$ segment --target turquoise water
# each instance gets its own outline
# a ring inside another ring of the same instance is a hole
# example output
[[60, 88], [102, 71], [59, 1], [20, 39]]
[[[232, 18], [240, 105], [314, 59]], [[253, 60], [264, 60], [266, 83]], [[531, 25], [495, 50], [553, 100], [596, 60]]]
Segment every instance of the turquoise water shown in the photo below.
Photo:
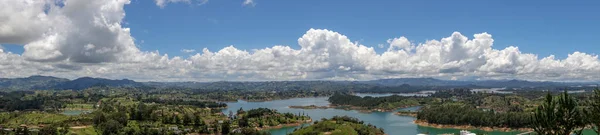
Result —
[[[245, 110], [256, 108], [268, 108], [275, 109], [281, 112], [288, 112], [297, 114], [303, 112], [308, 115], [314, 120], [319, 120], [322, 118], [330, 118], [337, 115], [345, 115], [358, 118], [366, 123], [370, 123], [378, 127], [383, 128], [386, 133], [390, 135], [415, 135], [419, 133], [439, 134], [450, 133], [459, 134], [460, 130], [456, 129], [442, 129], [426, 127], [422, 127], [414, 124], [413, 122], [416, 118], [396, 115], [392, 112], [384, 112], [362, 113], [351, 110], [329, 109], [295, 109], [287, 107], [292, 105], [299, 106], [313, 105], [322, 106], [328, 105], [327, 97], [322, 97], [318, 98], [297, 98], [293, 99], [259, 102], [248, 102], [240, 100], [240, 101], [233, 103], [228, 103], [228, 108], [223, 110], [226, 115], [229, 111], [236, 112], [241, 106]], [[476, 130], [471, 130], [471, 132], [479, 134], [498, 135], [515, 135], [519, 132], [488, 132]], [[269, 130], [274, 135], [285, 135], [292, 132], [296, 127], [281, 128], [283, 129]], [[415, 110], [419, 107], [412, 107], [405, 109], [409, 110]]]

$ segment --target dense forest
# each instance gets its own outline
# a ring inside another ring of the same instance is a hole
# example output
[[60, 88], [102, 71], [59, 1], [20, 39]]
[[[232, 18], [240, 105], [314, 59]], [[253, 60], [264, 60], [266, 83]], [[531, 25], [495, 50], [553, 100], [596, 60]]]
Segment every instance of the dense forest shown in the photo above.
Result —
[[497, 127], [520, 128], [524, 128], [528, 127], [531, 123], [530, 119], [531, 115], [530, 113], [518, 112], [514, 112], [498, 113], [493, 110], [486, 110], [478, 109], [468, 105], [458, 104], [442, 104], [444, 105], [439, 105], [427, 107], [422, 108], [420, 112], [417, 115], [417, 119], [424, 120], [429, 123], [441, 124], [454, 125], [470, 125], [478, 127]]
[[370, 124], [365, 124], [364, 122], [352, 117], [346, 116], [335, 116], [330, 119], [323, 119], [319, 121], [315, 121], [313, 125], [312, 125], [295, 130], [291, 135], [318, 135], [322, 134], [335, 135], [385, 135], [383, 129], [377, 127]]
[[534, 92], [537, 96], [530, 96], [526, 94], [533, 94], [531, 93], [523, 94], [519, 93], [515, 94], [505, 94], [487, 93], [473, 92], [468, 89], [452, 89], [439, 91], [438, 91], [430, 96], [442, 102], [430, 103], [423, 107], [421, 109], [417, 114], [417, 120], [433, 124], [454, 125], [468, 125], [478, 127], [485, 127], [520, 128], [529, 128], [532, 122], [531, 118], [536, 105], [540, 103], [539, 95], [545, 92]]
[[[591, 94], [570, 94], [566, 91], [561, 93], [551, 92], [542, 92], [547, 94], [543, 97], [541, 92], [527, 92], [514, 94], [504, 95], [484, 93], [469, 93], [462, 90], [448, 90], [450, 91], [440, 92], [434, 97], [442, 97], [459, 100], [450, 100], [437, 104], [429, 104], [422, 108], [417, 114], [417, 120], [432, 124], [455, 125], [469, 125], [477, 127], [497, 127], [514, 129], [521, 128], [528, 128], [533, 130], [537, 133], [543, 135], [576, 134], [580, 135], [585, 128], [589, 128], [600, 134], [600, 117], [600, 99], [600, 90], [596, 90]], [[533, 96], [534, 94], [539, 96]]]

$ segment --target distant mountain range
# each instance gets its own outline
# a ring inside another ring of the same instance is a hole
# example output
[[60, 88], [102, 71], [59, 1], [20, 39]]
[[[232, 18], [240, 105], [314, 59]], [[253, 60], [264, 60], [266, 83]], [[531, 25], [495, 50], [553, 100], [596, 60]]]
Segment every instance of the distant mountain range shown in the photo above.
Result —
[[32, 77], [22, 78], [0, 78], [0, 88], [17, 90], [38, 89], [53, 89], [53, 87], [58, 85], [69, 81], [68, 79], [52, 77], [48, 76], [30, 76]]
[[494, 80], [472, 81], [463, 81], [447, 80], [443, 80], [431, 78], [395, 78], [393, 79], [383, 79], [370, 81], [366, 81], [365, 83], [372, 84], [387, 86], [396, 86], [406, 84], [413, 86], [478, 86], [482, 87], [505, 88], [503, 87], [510, 88], [537, 87], [558, 87], [577, 86], [596, 85], [593, 83], [585, 83], [571, 82], [572, 83], [563, 82], [536, 81], [512, 80]]
[[98, 78], [84, 77], [73, 80], [48, 76], [33, 76], [25, 78], [0, 78], [0, 90], [4, 89], [13, 90], [64, 90], [68, 89], [79, 90], [97, 86], [122, 87], [138, 87], [142, 86], [161, 87], [199, 88], [214, 89], [250, 89], [254, 90], [267, 89], [296, 89], [301, 88], [322, 89], [326, 89], [338, 86], [350, 85], [361, 86], [403, 87], [460, 87], [479, 88], [483, 87], [492, 88], [520, 88], [543, 87], [571, 87], [597, 85], [593, 83], [578, 83], [556, 82], [542, 82], [518, 80], [500, 80], [468, 81], [443, 80], [432, 78], [406, 78], [384, 79], [368, 81], [280, 81], [258, 82], [227, 82], [223, 81], [217, 82], [138, 82], [126, 79], [118, 80], [114, 80], [102, 78]]
[[119, 87], [130, 86], [135, 87], [145, 85], [142, 83], [136, 82], [132, 80], [125, 79], [121, 80], [113, 80], [101, 78], [84, 77], [73, 80], [48, 76], [32, 76], [25, 78], [0, 78], [0, 89], [21, 90], [64, 90], [68, 89], [79, 90], [95, 86], [104, 86]]

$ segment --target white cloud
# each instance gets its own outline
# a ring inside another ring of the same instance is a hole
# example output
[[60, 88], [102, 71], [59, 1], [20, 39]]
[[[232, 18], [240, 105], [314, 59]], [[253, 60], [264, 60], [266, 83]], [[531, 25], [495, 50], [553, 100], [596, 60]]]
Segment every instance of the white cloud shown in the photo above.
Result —
[[[45, 61], [55, 62], [64, 60], [75, 62], [91, 63], [108, 62], [123, 59], [127, 59], [139, 51], [133, 42], [133, 38], [130, 35], [129, 28], [124, 28], [120, 25], [125, 15], [123, 8], [125, 4], [129, 4], [130, 0], [79, 0], [57, 1], [4, 1], [0, 6], [4, 11], [0, 12], [1, 17], [8, 18], [1, 25], [0, 43], [9, 43], [24, 44], [24, 49], [23, 57], [29, 60], [46, 62]], [[85, 46], [94, 46], [92, 49]], [[56, 5], [59, 3], [65, 6]]]
[[[408, 42], [401, 38], [395, 38], [400, 44], [391, 39], [389, 47], [393, 48], [404, 45], [404, 49], [391, 49], [380, 54], [376, 53], [373, 48], [353, 42], [342, 34], [328, 30], [312, 29], [298, 39], [299, 49], [293, 49], [288, 46], [277, 46], [249, 51], [237, 49], [233, 46], [229, 46], [215, 52], [205, 49], [187, 58], [173, 57], [155, 52], [138, 52], [132, 61], [117, 61], [98, 64], [90, 64], [68, 61], [46, 62], [28, 61], [25, 56], [9, 53], [0, 53], [1, 66], [0, 75], [8, 77], [19, 77], [40, 74], [74, 78], [84, 76], [116, 78], [130, 78], [139, 80], [178, 81], [255, 80], [297, 80], [330, 79], [359, 80], [396, 77], [433, 77], [456, 78], [456, 76], [473, 76], [485, 79], [502, 79], [511, 78], [533, 80], [597, 80], [600, 75], [600, 61], [597, 56], [576, 52], [561, 60], [551, 56], [540, 59], [535, 54], [521, 53], [517, 47], [510, 47], [500, 50], [492, 49], [493, 40], [490, 34], [485, 33], [475, 34], [473, 39], [469, 39], [458, 32], [440, 40], [432, 40], [418, 44]], [[406, 51], [406, 44], [410, 45], [413, 51]], [[96, 47], [87, 46], [88, 50]]]
[[241, 4], [244, 6], [254, 6], [257, 4], [253, 1], [255, 0], [243, 0], [245, 1]]
[[[23, 77], [33, 75], [48, 75], [71, 78], [86, 76], [113, 78], [128, 78], [143, 81], [151, 80], [158, 81], [206, 81], [229, 80], [301, 80], [328, 79], [361, 80], [396, 77], [431, 77], [454, 78], [465, 76], [483, 79], [514, 79], [567, 81], [572, 80], [600, 80], [600, 61], [597, 56], [580, 52], [573, 52], [563, 59], [558, 59], [553, 56], [541, 58], [535, 54], [521, 52], [518, 47], [509, 47], [501, 49], [492, 48], [494, 40], [491, 34], [486, 33], [474, 34], [472, 39], [456, 31], [446, 38], [416, 43], [404, 37], [388, 39], [388, 50], [379, 54], [372, 48], [353, 41], [344, 35], [330, 30], [320, 29], [310, 29], [297, 40], [299, 48], [282, 45], [278, 45], [261, 49], [241, 50], [232, 45], [212, 52], [206, 48], [186, 58], [162, 54], [157, 51], [147, 52], [138, 50], [129, 32], [129, 28], [124, 28], [121, 24], [125, 15], [123, 7], [130, 2], [126, 0], [81, 0], [73, 1], [67, 0], [62, 7], [55, 5], [54, 1], [0, 1], [0, 18], [9, 18], [0, 20], [0, 43], [9, 43], [24, 44], [24, 54], [16, 54], [0, 49], [0, 77]], [[194, 53], [196, 51], [183, 49], [182, 52]], [[380, 49], [385, 45], [378, 45]]]
[[186, 53], [192, 53], [196, 51], [195, 49], [182, 49], [181, 52]]
[[[191, 2], [191, 0], [155, 0], [156, 5], [160, 7], [160, 8], [164, 8], [168, 3], [186, 3], [190, 4]], [[205, 0], [201, 2], [203, 4], [209, 1], [207, 0]]]
[[46, 22], [48, 19], [48, 15], [44, 13], [44, 8], [46, 4], [46, 1], [28, 0], [2, 0], [0, 3], [0, 40], [3, 43], [7, 43], [22, 44], [27, 43], [41, 37], [45, 29], [50, 25]]
[[410, 52], [414, 47], [408, 39], [404, 37], [400, 37], [400, 38], [389, 39], [388, 38], [387, 43], [391, 45], [390, 46], [388, 49], [388, 51], [392, 51], [399, 50], [409, 51]]

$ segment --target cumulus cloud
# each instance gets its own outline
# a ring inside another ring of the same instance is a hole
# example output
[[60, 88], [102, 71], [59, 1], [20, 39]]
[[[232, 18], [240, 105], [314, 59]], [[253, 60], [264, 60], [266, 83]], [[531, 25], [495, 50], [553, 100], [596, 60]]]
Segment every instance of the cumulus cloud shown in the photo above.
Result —
[[195, 49], [182, 49], [181, 52], [186, 53], [192, 53], [196, 51]]
[[389, 46], [388, 51], [392, 51], [401, 49], [407, 51], [411, 51], [414, 47], [408, 39], [404, 37], [399, 37], [401, 38], [396, 38], [387, 40], [387, 43], [390, 44], [390, 48]]
[[363, 80], [396, 77], [443, 77], [456, 79], [461, 76], [474, 77], [485, 79], [504, 79], [509, 78], [533, 80], [572, 80], [576, 81], [587, 80], [597, 80], [600, 72], [600, 63], [598, 56], [577, 52], [572, 53], [566, 58], [561, 60], [551, 56], [540, 58], [534, 54], [523, 53], [516, 47], [510, 47], [500, 50], [492, 48], [493, 42], [492, 35], [485, 33], [475, 34], [473, 39], [469, 39], [460, 33], [456, 32], [445, 38], [427, 41], [423, 43], [413, 43], [402, 37], [389, 40], [389, 50], [380, 54], [376, 53], [373, 48], [353, 42], [345, 36], [333, 31], [321, 29], [311, 29], [298, 39], [299, 49], [293, 49], [289, 46], [280, 45], [262, 49], [255, 49], [250, 51], [237, 49], [233, 46], [229, 46], [217, 51], [211, 51], [206, 48], [188, 58], [173, 57], [155, 52], [148, 52], [138, 53], [137, 60], [128, 62], [113, 62], [98, 64], [80, 64], [67, 61], [53, 62], [44, 62], [28, 61], [18, 54], [4, 53], [0, 56], [2, 63], [0, 74], [7, 76], [23, 76], [39, 74], [73, 77], [88, 76], [115, 78], [129, 78], [141, 80], [177, 81], [258, 80], [307, 80], [322, 79]]
[[[499, 49], [493, 49], [494, 40], [491, 34], [485, 33], [475, 34], [469, 37], [457, 32], [438, 40], [429, 40], [421, 43], [413, 42], [405, 37], [390, 38], [385, 45], [377, 45], [381, 48], [388, 47], [385, 52], [377, 53], [374, 48], [355, 42], [342, 34], [328, 29], [310, 29], [296, 41], [299, 48], [286, 45], [277, 45], [261, 49], [241, 50], [232, 45], [219, 50], [210, 50], [205, 48], [198, 52], [184, 49], [180, 51], [193, 54], [186, 58], [162, 54], [157, 51], [140, 51], [136, 46], [128, 28], [123, 27], [121, 23], [125, 14], [123, 7], [130, 2], [126, 0], [112, 0], [40, 1], [27, 0], [23, 1], [0, 1], [0, 43], [22, 44], [24, 48], [23, 54], [15, 54], [0, 48], [0, 77], [23, 77], [33, 75], [47, 75], [71, 78], [86, 76], [118, 79], [127, 78], [143, 81], [192, 81], [245, 80], [361, 80], [401, 77], [439, 77], [457, 79], [464, 77], [483, 79], [516, 79], [562, 81], [600, 80], [600, 61], [597, 56], [580, 52], [573, 52], [563, 59], [558, 59], [554, 56], [540, 57], [535, 54], [522, 52], [515, 46]], [[60, 7], [57, 3], [64, 2]]]
[[0, 41], [4, 43], [23, 44], [35, 40], [43, 35], [44, 31], [50, 24], [45, 23], [49, 15], [44, 14], [44, 9], [46, 5], [46, 1], [23, 0], [24, 1], [14, 0], [4, 0], [0, 2]]
[[244, 6], [254, 6], [257, 4], [253, 1], [255, 0], [243, 0], [245, 1], [241, 4]]
[[0, 8], [5, 11], [0, 12], [0, 17], [5, 23], [0, 24], [0, 43], [12, 43], [24, 45], [24, 51], [23, 55], [26, 59], [34, 61], [47, 62], [67, 61], [89, 63], [109, 62], [121, 59], [128, 59], [132, 55], [139, 52], [133, 41], [128, 28], [122, 28], [121, 23], [125, 13], [123, 9], [124, 5], [129, 4], [130, 0], [79, 0], [57, 1], [27, 1], [3, 1]]

